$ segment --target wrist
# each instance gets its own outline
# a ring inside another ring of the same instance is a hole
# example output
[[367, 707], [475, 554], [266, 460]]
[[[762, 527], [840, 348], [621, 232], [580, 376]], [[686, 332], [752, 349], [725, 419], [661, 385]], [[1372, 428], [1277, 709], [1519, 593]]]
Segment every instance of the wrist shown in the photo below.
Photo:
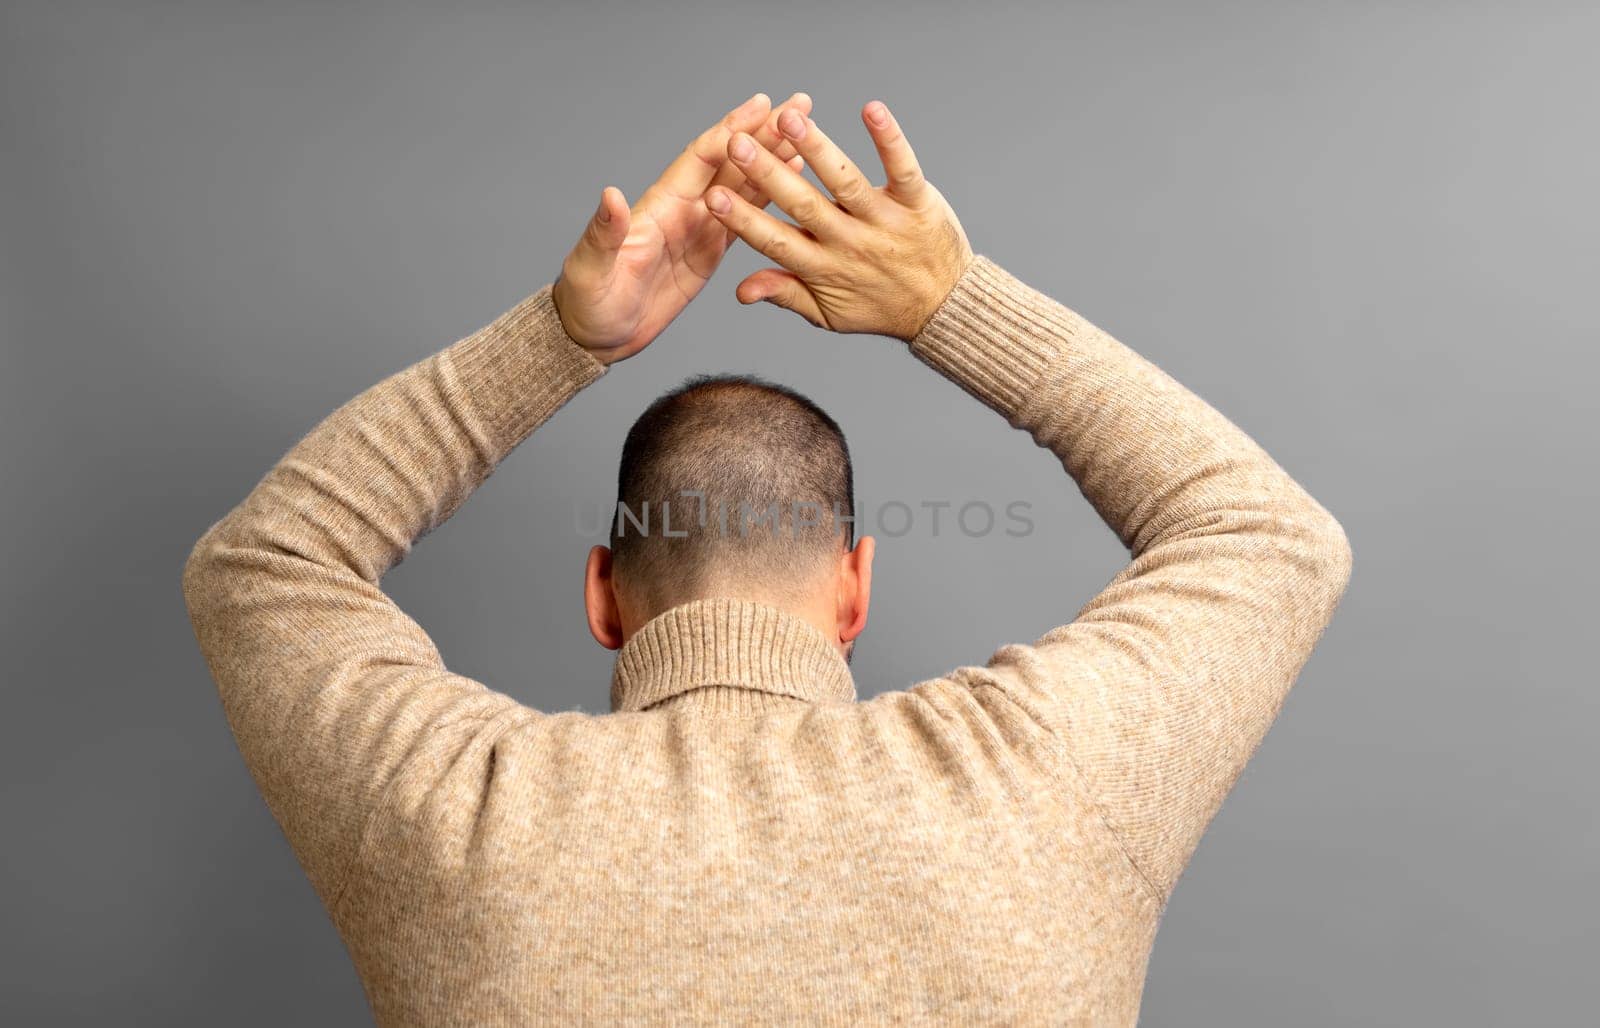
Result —
[[990, 407], [1010, 417], [1033, 394], [1044, 371], [1068, 343], [1079, 322], [1073, 317], [1066, 317], [1055, 302], [1027, 286], [992, 261], [980, 255], [968, 262], [961, 276], [928, 321], [908, 343], [911, 353]]
[[569, 298], [567, 294], [567, 284], [563, 276], [558, 274], [549, 289], [549, 303], [562, 330], [573, 343], [586, 351], [592, 352], [590, 347], [581, 340], [578, 329], [568, 318], [564, 309]]
[[921, 336], [972, 267], [976, 256], [969, 248], [953, 266], [953, 273], [947, 271], [937, 285], [929, 291], [928, 296], [917, 308], [921, 313], [919, 320], [908, 331], [898, 335], [903, 342], [912, 343]]
[[570, 317], [568, 313], [577, 311], [581, 305], [572, 297], [570, 289], [562, 276], [558, 276], [549, 288], [549, 302], [562, 331], [573, 345], [583, 350], [598, 363], [607, 367], [626, 358], [641, 349], [643, 345], [631, 346], [627, 340], [598, 342], [594, 338], [594, 333], [585, 329], [575, 318]]

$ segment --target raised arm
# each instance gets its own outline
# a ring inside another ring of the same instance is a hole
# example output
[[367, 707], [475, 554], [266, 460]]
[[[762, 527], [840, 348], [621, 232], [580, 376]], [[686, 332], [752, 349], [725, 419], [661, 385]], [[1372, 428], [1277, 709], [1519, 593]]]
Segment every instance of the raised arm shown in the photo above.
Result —
[[1132, 560], [1074, 619], [1028, 646], [1002, 647], [982, 672], [963, 672], [971, 682], [996, 684], [1058, 734], [1145, 878], [1165, 898], [1221, 803], [1278, 713], [1281, 703], [1333, 613], [1349, 577], [1352, 552], [1337, 521], [1237, 426], [1161, 370], [1087, 321], [980, 255], [911, 345], [914, 352], [1054, 452], [1096, 510], [1131, 551]]
[[[760, 205], [766, 198], [722, 157], [731, 132], [751, 130], [782, 155], [769, 100], [760, 93], [695, 139], [631, 209], [617, 189], [609, 188], [558, 278], [479, 331], [375, 385], [331, 414], [282, 458], [239, 505], [198, 540], [184, 569], [183, 586], [194, 628], [245, 761], [320, 896], [331, 905], [357, 856], [361, 829], [391, 783], [447, 725], [466, 729], [502, 717], [537, 716], [505, 696], [446, 670], [429, 636], [385, 595], [378, 583], [420, 537], [445, 521], [515, 446], [610, 364], [646, 347], [701, 289], [733, 239], [704, 209], [701, 196], [713, 181]], [[779, 109], [809, 110], [809, 98], [799, 93]]]
[[183, 587], [194, 628], [245, 762], [321, 897], [331, 903], [355, 850], [359, 829], [391, 780], [432, 728], [447, 721], [487, 720], [516, 706], [510, 699], [446, 670], [429, 636], [379, 588], [379, 581], [420, 536], [445, 521], [516, 443], [603, 371], [602, 365], [564, 333], [548, 285], [483, 330], [368, 389], [329, 416], [277, 463], [243, 501], [198, 541], [184, 570]]
[[888, 174], [888, 186], [876, 190], [809, 119], [792, 124], [798, 149], [839, 202], [838, 207], [760, 153], [747, 171], [806, 232], [736, 201], [708, 201], [744, 239], [783, 266], [758, 272], [739, 285], [741, 301], [771, 300], [837, 332], [878, 332], [908, 341], [911, 351], [1057, 454], [1086, 497], [1132, 553], [1131, 563], [1071, 621], [1029, 645], [1004, 646], [984, 668], [963, 668], [952, 677], [975, 687], [993, 686], [1054, 733], [1143, 877], [1163, 901], [1231, 786], [1264, 735], [1337, 604], [1350, 574], [1351, 551], [1339, 523], [1243, 432], [1191, 391], [1069, 309], [1019, 281], [986, 257], [973, 255], [949, 206], [925, 180], [892, 116], [876, 102], [862, 112]]

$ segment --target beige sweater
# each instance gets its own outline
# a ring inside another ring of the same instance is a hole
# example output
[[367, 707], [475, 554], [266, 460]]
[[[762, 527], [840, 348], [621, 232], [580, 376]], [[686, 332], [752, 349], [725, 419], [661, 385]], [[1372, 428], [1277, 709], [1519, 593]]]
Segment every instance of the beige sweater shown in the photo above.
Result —
[[183, 578], [194, 626], [246, 763], [347, 945], [378, 1021], [386, 1024], [754, 1021], [1134, 1024], [1159, 914], [1201, 834], [1270, 725], [1346, 587], [1352, 557], [1341, 526], [1238, 427], [1130, 349], [980, 255], [910, 350], [1051, 449], [1132, 554], [1132, 562], [1068, 624], [945, 676], [859, 702], [851, 672], [825, 637], [793, 615], [745, 600], [709, 599], [670, 610], [645, 626], [618, 654], [608, 715], [539, 712], [446, 669], [428, 635], [380, 590], [379, 580], [421, 536], [444, 521], [523, 439], [603, 370], [564, 333], [545, 287], [484, 329], [365, 391], [312, 430], [194, 549]]

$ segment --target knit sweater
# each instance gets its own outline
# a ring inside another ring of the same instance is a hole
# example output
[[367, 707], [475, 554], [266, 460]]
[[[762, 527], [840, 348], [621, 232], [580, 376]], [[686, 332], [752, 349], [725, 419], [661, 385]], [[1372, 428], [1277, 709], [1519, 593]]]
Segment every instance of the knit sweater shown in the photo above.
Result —
[[[1181, 869], [1268, 727], [1336, 607], [1350, 575], [1351, 550], [1337, 521], [1239, 428], [1133, 350], [980, 254], [908, 349], [1055, 454], [1132, 559], [1081, 611], [1033, 642], [1004, 644], [986, 662], [864, 700], [835, 644], [807, 622], [774, 606], [710, 596], [663, 612], [629, 639], [616, 658], [609, 713], [540, 712], [447, 669], [429, 636], [379, 589], [381, 576], [454, 511], [512, 449], [605, 369], [563, 331], [547, 285], [486, 327], [363, 392], [314, 428], [193, 549], [182, 580], [194, 628], [247, 766], [347, 946], [379, 1023], [729, 1022], [1134, 1024], [1158, 920]], [[950, 604], [982, 603], [953, 585]]]

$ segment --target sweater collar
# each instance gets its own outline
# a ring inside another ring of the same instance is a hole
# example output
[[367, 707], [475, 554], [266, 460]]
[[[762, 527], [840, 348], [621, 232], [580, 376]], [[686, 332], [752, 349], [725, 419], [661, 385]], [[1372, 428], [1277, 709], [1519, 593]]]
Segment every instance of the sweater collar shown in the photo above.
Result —
[[[808, 702], [852, 702], [856, 697], [854, 681], [847, 663], [825, 635], [803, 619], [770, 605], [733, 598], [711, 598], [677, 606], [652, 619], [627, 641], [617, 655], [611, 692], [612, 712], [643, 710], [692, 691], [716, 708], [766, 709], [770, 698], [787, 697]], [[735, 686], [740, 692], [706, 686]]]

